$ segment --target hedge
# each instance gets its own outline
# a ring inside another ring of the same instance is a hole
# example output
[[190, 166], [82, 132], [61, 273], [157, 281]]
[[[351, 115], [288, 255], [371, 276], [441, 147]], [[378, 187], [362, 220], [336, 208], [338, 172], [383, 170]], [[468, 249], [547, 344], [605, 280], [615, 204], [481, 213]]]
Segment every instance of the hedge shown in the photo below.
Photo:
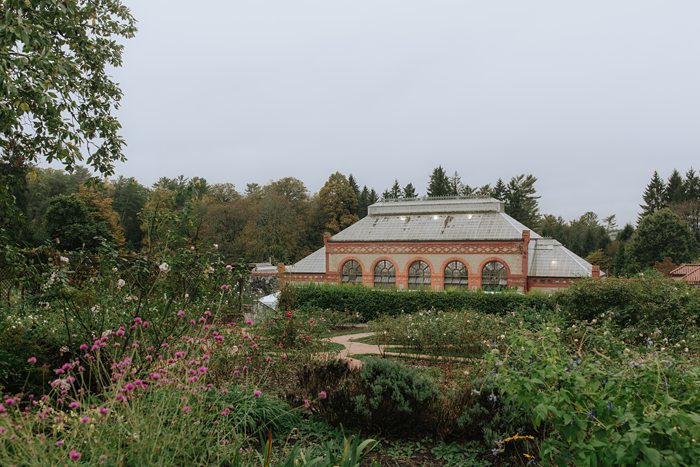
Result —
[[470, 310], [493, 314], [503, 314], [525, 308], [544, 310], [554, 307], [554, 299], [548, 295], [533, 293], [524, 294], [513, 291], [490, 293], [479, 291], [458, 290], [438, 291], [420, 290], [374, 289], [358, 285], [309, 284], [311, 285], [287, 285], [281, 290], [280, 307], [285, 310], [313, 308], [328, 309], [341, 312], [358, 313], [363, 320], [371, 320], [384, 315], [394, 315], [432, 309], [443, 311]]

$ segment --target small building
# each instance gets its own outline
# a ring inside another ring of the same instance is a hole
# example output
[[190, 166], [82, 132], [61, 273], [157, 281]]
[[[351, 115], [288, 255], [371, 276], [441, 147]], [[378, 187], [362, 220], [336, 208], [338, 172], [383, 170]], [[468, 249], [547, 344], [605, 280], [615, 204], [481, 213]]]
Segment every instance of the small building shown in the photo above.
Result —
[[683, 264], [669, 273], [669, 275], [675, 280], [681, 281], [686, 283], [693, 287], [700, 287], [700, 264]]
[[522, 291], [535, 290], [550, 291], [567, 286], [579, 278], [600, 276], [600, 270], [573, 253], [556, 240], [544, 238], [505, 213], [503, 202], [492, 198], [387, 200], [369, 206], [366, 217], [333, 236], [325, 235], [323, 247], [291, 266], [280, 265], [280, 280], [287, 282], [352, 283], [378, 288], [395, 287], [401, 289], [429, 288], [435, 290], [458, 288], [493, 290], [516, 288]]

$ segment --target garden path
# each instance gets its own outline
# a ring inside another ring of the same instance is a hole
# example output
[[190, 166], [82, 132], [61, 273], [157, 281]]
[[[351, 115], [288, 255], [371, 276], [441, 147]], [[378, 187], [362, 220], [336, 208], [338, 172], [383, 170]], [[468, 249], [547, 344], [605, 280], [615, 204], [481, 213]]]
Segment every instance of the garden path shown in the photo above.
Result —
[[[386, 345], [370, 344], [355, 341], [361, 339], [374, 335], [373, 331], [365, 333], [359, 333], [336, 336], [325, 339], [331, 342], [336, 343], [341, 345], [345, 348], [337, 355], [339, 359], [347, 361], [351, 368], [360, 368], [362, 365], [362, 361], [351, 357], [353, 355], [382, 355], [424, 359], [428, 359], [463, 362], [468, 360], [466, 358], [458, 357], [416, 354], [397, 352], [384, 352]], [[396, 345], [391, 345], [392, 348], [401, 347]]]

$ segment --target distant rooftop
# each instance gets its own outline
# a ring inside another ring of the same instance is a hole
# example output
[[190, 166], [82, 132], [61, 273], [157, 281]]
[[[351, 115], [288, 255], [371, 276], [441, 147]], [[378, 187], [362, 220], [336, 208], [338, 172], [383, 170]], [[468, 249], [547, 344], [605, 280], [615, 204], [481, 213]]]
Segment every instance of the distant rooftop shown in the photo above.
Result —
[[395, 199], [389, 199], [383, 200], [368, 207], [368, 216], [375, 216], [408, 215], [429, 214], [455, 214], [489, 212], [504, 212], [504, 203], [496, 199], [488, 197], [435, 197], [433, 198]]

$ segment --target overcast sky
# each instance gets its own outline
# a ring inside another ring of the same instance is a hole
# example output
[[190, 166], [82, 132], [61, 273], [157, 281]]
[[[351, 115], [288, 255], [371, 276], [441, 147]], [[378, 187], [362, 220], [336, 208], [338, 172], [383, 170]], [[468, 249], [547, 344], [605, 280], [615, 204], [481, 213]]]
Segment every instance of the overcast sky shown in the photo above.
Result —
[[127, 42], [124, 67], [114, 73], [125, 94], [119, 114], [127, 144], [127, 162], [116, 167], [119, 175], [133, 176], [149, 185], [162, 176], [204, 176], [210, 183], [232, 182], [242, 191], [249, 182], [263, 183], [289, 175], [303, 180], [311, 192], [318, 191], [332, 171], [354, 174], [360, 183], [383, 191], [397, 178], [402, 185], [412, 181], [423, 195], [431, 169], [440, 164], [450, 172], [458, 171], [466, 184], [480, 185], [521, 173], [536, 174], [542, 212], [573, 218], [590, 209], [602, 216], [617, 214], [620, 223], [635, 220], [642, 191], [655, 168], [666, 178], [672, 169], [700, 168], [700, 4], [697, 0], [475, 1], [408, 0], [224, 1], [124, 0], [140, 23], [137, 37]]

